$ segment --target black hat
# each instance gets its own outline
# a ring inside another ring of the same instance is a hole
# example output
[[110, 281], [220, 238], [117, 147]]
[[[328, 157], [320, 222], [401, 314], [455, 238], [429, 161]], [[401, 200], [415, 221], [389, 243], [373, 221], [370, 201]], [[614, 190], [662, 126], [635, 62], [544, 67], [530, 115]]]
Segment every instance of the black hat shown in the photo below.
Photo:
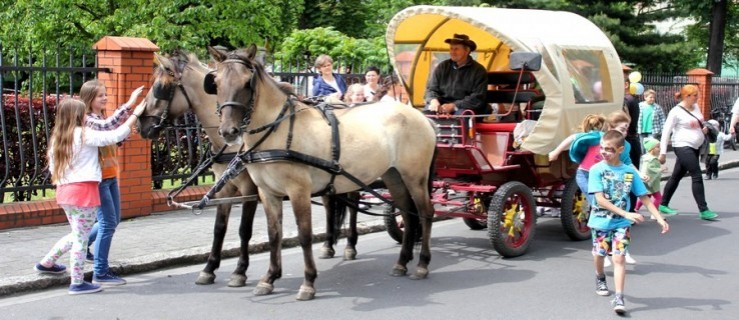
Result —
[[454, 34], [452, 38], [445, 39], [445, 43], [452, 44], [461, 44], [466, 46], [470, 48], [470, 51], [475, 51], [477, 47], [476, 43], [474, 41], [470, 40], [468, 35], [463, 34]]

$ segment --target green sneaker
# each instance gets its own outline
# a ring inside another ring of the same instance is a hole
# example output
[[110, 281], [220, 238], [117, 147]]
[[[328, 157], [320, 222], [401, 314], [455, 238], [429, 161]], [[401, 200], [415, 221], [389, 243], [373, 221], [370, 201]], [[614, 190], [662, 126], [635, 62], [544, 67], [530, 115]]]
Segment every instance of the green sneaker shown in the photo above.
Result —
[[677, 210], [673, 209], [663, 205], [659, 205], [659, 212], [663, 214], [664, 215], [672, 216], [677, 214]]
[[718, 216], [718, 215], [710, 210], [704, 210], [706, 211], [701, 211], [699, 215], [700, 217], [700, 219], [707, 220], [715, 220]]

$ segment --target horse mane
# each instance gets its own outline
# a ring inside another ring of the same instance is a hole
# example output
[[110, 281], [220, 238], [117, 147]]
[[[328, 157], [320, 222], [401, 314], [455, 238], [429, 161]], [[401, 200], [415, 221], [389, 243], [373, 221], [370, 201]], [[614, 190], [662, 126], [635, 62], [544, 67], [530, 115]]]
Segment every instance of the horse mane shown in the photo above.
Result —
[[228, 53], [228, 59], [237, 59], [245, 62], [257, 73], [258, 77], [267, 81], [271, 81], [282, 92], [289, 97], [293, 97], [297, 96], [295, 92], [294, 88], [291, 83], [276, 81], [266, 70], [266, 69], [262, 63], [256, 59], [250, 58], [246, 49], [238, 49]]
[[[182, 73], [186, 67], [190, 67], [192, 69], [202, 73], [207, 73], [212, 70], [205, 64], [199, 60], [197, 56], [193, 53], [188, 52], [184, 50], [176, 49], [170, 54], [165, 54], [164, 56], [169, 59], [172, 64], [171, 66], [167, 65], [166, 68], [174, 68], [178, 73]], [[162, 83], [166, 85], [173, 80], [171, 77], [161, 78], [164, 74], [164, 69], [157, 67], [154, 72], [155, 79], [161, 79]], [[160, 62], [157, 64], [161, 64], [161, 60]]]

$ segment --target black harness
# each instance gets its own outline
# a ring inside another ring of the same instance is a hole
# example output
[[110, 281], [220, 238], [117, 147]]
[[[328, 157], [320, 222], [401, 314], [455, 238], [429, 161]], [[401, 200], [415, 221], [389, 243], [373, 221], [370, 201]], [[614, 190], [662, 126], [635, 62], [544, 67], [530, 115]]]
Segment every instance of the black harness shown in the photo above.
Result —
[[[232, 63], [243, 64], [248, 70], [252, 72], [252, 76], [246, 89], [249, 93], [247, 102], [228, 101], [218, 107], [219, 113], [222, 108], [226, 107], [241, 108], [245, 112], [241, 122], [241, 129], [250, 134], [254, 134], [267, 131], [262, 137], [247, 150], [238, 154], [231, 162], [226, 172], [197, 205], [201, 210], [207, 203], [225, 184], [229, 176], [235, 176], [245, 168], [245, 164], [274, 162], [275, 161], [290, 161], [305, 164], [323, 170], [331, 175], [330, 180], [322, 190], [310, 196], [332, 195], [336, 194], [334, 183], [337, 176], [341, 175], [354, 183], [362, 189], [393, 207], [393, 202], [384, 197], [355, 176], [345, 170], [339, 163], [341, 152], [339, 126], [339, 121], [334, 112], [336, 107], [345, 108], [345, 105], [335, 105], [322, 102], [311, 106], [319, 111], [331, 128], [331, 161], [292, 150], [291, 145], [296, 113], [309, 108], [297, 110], [295, 104], [297, 97], [286, 93], [287, 98], [280, 112], [274, 121], [256, 129], [246, 130], [250, 122], [256, 99], [255, 87], [258, 75], [257, 68], [243, 60], [236, 57], [230, 57], [221, 63]], [[290, 119], [287, 140], [285, 149], [255, 151], [279, 126], [285, 119]], [[206, 83], [204, 87], [214, 89], [211, 84]], [[377, 215], [363, 210], [359, 210], [365, 213]], [[347, 201], [350, 206], [357, 207]]]
[[[172, 70], [167, 73], [176, 80], [165, 85], [158, 81], [155, 82], [152, 88], [153, 95], [156, 100], [155, 105], [157, 108], [161, 102], [165, 103], [164, 110], [159, 116], [147, 115], [142, 117], [156, 118], [160, 121], [152, 127], [155, 131], [168, 127], [175, 127], [169, 120], [169, 109], [178, 88], [181, 91], [187, 102], [189, 109], [193, 109], [193, 105], [181, 80], [185, 62], [179, 60], [177, 75]], [[201, 156], [198, 166], [186, 180], [177, 188], [170, 191], [167, 196], [167, 203], [171, 206], [175, 197], [181, 193], [184, 189], [193, 184], [199, 175], [210, 167], [214, 163], [230, 163], [237, 155], [237, 153], [223, 153], [227, 147], [226, 144], [215, 153], [209, 138], [207, 147], [207, 152]], [[235, 178], [236, 176], [230, 177]]]

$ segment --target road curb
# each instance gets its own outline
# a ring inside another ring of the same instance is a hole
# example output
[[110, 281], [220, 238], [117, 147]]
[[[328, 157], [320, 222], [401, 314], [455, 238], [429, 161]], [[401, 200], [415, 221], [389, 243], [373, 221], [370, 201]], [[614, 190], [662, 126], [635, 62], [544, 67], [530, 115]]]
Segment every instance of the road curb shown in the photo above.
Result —
[[[206, 262], [211, 249], [210, 245], [194, 248], [152, 254], [124, 260], [111, 264], [110, 269], [122, 276], [152, 271], [165, 268], [201, 264]], [[5, 297], [17, 294], [70, 285], [69, 272], [61, 275], [44, 275], [36, 274], [0, 279], [0, 297]], [[358, 223], [357, 230], [360, 235], [385, 231], [384, 220], [377, 220]], [[229, 244], [225, 243], [222, 252], [222, 259], [238, 257], [240, 249], [238, 244]], [[249, 245], [249, 254], [255, 254], [269, 251], [269, 245], [267, 241]], [[299, 244], [297, 236], [287, 238], [283, 238], [282, 247], [287, 248], [297, 247]], [[313, 235], [313, 243], [322, 243], [326, 238], [325, 231]], [[86, 271], [85, 278], [88, 282], [92, 277], [92, 271]], [[346, 234], [342, 233], [341, 238], [345, 238]]]

